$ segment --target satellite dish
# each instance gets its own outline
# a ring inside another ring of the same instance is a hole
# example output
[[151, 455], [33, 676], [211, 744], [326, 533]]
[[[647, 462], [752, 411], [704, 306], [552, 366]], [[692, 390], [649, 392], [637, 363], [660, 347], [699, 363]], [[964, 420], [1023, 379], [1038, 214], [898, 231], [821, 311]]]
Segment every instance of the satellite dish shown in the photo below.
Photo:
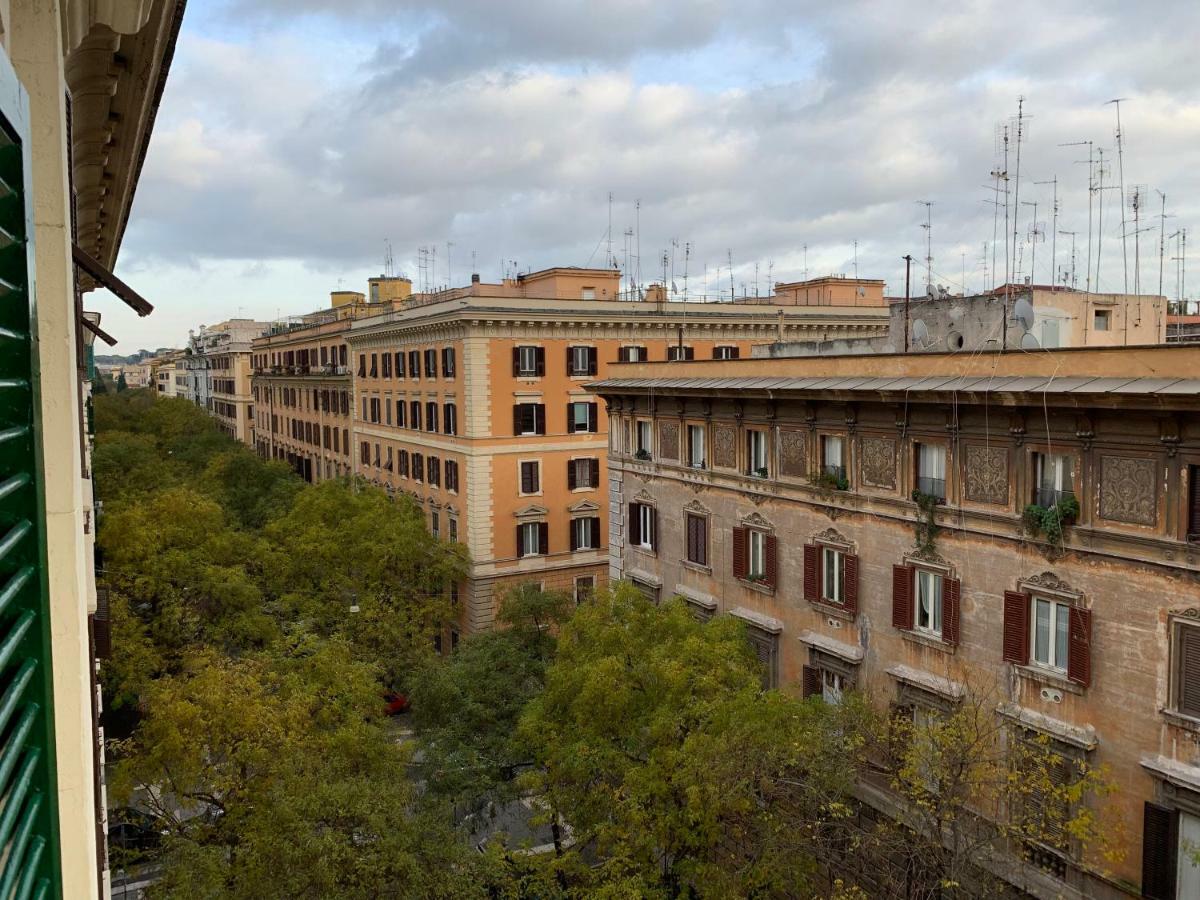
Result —
[[927, 325], [920, 319], [913, 321], [912, 330], [912, 340], [915, 345], [922, 347], [926, 346], [929, 336], [929, 331]]
[[1015, 320], [1027, 331], [1031, 329], [1034, 323], [1035, 316], [1032, 304], [1027, 297], [1022, 297], [1016, 301], [1014, 305], [1013, 314]]
[[1032, 350], [1039, 349], [1040, 345], [1036, 337], [1031, 333], [1028, 332], [1021, 336], [1019, 343], [1020, 349], [1027, 350]]

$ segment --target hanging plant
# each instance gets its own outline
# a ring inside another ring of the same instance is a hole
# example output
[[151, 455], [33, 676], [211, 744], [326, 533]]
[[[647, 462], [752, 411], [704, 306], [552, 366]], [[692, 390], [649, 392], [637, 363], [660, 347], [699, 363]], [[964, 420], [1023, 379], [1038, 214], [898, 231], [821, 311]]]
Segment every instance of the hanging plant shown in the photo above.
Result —
[[940, 528], [936, 520], [936, 508], [944, 502], [941, 498], [923, 492], [919, 490], [913, 490], [911, 497], [918, 507], [918, 513], [915, 525], [916, 548], [923, 553], [933, 553]]
[[1025, 531], [1032, 537], [1043, 536], [1047, 542], [1054, 545], [1062, 543], [1064, 527], [1074, 523], [1080, 510], [1078, 502], [1074, 496], [1066, 496], [1051, 506], [1045, 507], [1034, 504], [1027, 505], [1022, 514], [1022, 522]]

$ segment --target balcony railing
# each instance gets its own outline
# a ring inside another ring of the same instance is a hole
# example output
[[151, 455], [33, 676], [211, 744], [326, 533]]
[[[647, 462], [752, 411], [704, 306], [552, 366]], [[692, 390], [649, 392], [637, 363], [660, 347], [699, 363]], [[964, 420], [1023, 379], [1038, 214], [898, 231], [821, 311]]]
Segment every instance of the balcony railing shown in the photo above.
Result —
[[917, 481], [917, 490], [921, 493], [935, 498], [939, 500], [944, 500], [946, 495], [945, 490], [945, 479], [926, 476], [918, 476]]
[[1037, 506], [1048, 509], [1069, 498], [1075, 498], [1074, 491], [1069, 489], [1058, 489], [1041, 487], [1036, 490], [1034, 502]]
[[831, 477], [837, 480], [845, 479], [846, 475], [846, 470], [844, 466], [835, 464], [826, 464], [822, 466], [822, 473]]

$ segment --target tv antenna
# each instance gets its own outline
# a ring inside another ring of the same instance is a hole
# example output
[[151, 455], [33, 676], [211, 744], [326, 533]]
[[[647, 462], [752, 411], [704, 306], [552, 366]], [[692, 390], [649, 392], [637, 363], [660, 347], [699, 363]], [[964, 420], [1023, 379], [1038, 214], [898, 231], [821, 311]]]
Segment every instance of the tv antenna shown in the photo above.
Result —
[[[1012, 251], [1014, 258], [1017, 251], [1017, 243], [1019, 211], [1020, 202], [1019, 195], [1021, 156], [1021, 149], [1024, 137], [1025, 122], [1026, 118], [1023, 112], [1024, 95], [1018, 95], [1018, 115], [1016, 121], [1016, 164], [1014, 184]], [[1016, 271], [1015, 264], [1011, 271]]]
[[[1090, 286], [1093, 212], [1094, 176], [1093, 141], [1089, 140], [1078, 141], [1059, 144], [1060, 147], [1081, 146], [1087, 146], [1089, 155], [1086, 161], [1088, 168], [1088, 233], [1087, 244], [1088, 264], [1085, 279], [1085, 292], [1090, 293]], [[1076, 164], [1083, 164], [1083, 160], [1076, 160]]]
[[933, 283], [932, 278], [932, 263], [931, 240], [932, 229], [931, 218], [931, 212], [933, 201], [914, 201], [926, 207], [927, 221], [920, 226], [926, 233], [926, 238], [927, 250], [925, 259], [927, 272], [926, 285], [930, 287]]
[[1044, 240], [1044, 228], [1037, 220], [1037, 201], [1022, 201], [1022, 205], [1031, 206], [1033, 211], [1028, 233], [1028, 240], [1031, 246], [1031, 258], [1030, 279], [1031, 285], [1036, 283], [1036, 243], [1040, 240]]
[[1165, 211], [1165, 204], [1166, 196], [1164, 192], [1156, 189], [1156, 192], [1159, 196], [1161, 202], [1160, 219], [1160, 241], [1159, 264], [1158, 295], [1163, 297], [1163, 279], [1165, 248], [1165, 220], [1167, 217]]
[[[1119, 182], [1121, 197], [1125, 196], [1123, 173], [1123, 135], [1120, 117], [1120, 104], [1126, 98], [1117, 98], [1109, 101], [1105, 105], [1111, 104], [1115, 106], [1116, 120], [1115, 138], [1119, 165]], [[1128, 294], [1129, 290], [1128, 277], [1128, 269], [1125, 210], [1122, 204], [1122, 216], [1121, 223], [1123, 255], [1124, 285], [1124, 293]], [[1135, 275], [1135, 294], [1136, 292], [1136, 273]]]
[[1064, 268], [1062, 280], [1064, 284], [1070, 283], [1072, 289], [1077, 289], [1075, 241], [1077, 233], [1076, 231], [1063, 231], [1057, 232], [1071, 237], [1071, 248], [1069, 278], [1069, 283], [1066, 269]]
[[1047, 181], [1034, 182], [1038, 185], [1052, 184], [1053, 188], [1051, 235], [1052, 251], [1051, 284], [1055, 283], [1057, 279], [1056, 237], [1058, 232], [1057, 223], [1059, 208], [1059, 204], [1057, 194], [1057, 176], [1055, 175], [1051, 180]]
[[394, 261], [392, 247], [389, 239], [385, 238], [384, 241], [385, 246], [384, 255], [384, 273], [385, 277], [393, 277], [395, 273], [394, 268]]
[[1134, 222], [1135, 254], [1134, 287], [1134, 293], [1140, 296], [1140, 214], [1145, 202], [1145, 186], [1135, 185], [1132, 190], [1127, 202], [1133, 214]]

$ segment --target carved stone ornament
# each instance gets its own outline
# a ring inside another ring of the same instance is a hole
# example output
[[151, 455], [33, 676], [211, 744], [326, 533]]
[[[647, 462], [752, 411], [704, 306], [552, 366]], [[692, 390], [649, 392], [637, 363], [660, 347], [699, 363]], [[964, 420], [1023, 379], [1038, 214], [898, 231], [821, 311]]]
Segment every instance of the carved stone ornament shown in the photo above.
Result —
[[1115, 456], [1101, 456], [1100, 514], [1103, 518], [1113, 521], [1145, 525], [1157, 524], [1158, 466], [1153, 459]]
[[1006, 506], [1009, 501], [1009, 453], [1006, 447], [985, 446], [972, 444], [965, 447], [965, 489], [966, 499], [975, 502]]
[[1169, 615], [1173, 617], [1180, 617], [1200, 620], [1200, 608], [1192, 607], [1186, 607], [1188, 608], [1173, 609], [1169, 611]]
[[813, 535], [812, 540], [817, 543], [839, 544], [847, 546], [851, 545], [851, 541], [844, 535], [835, 528], [827, 528], [822, 531]]
[[951, 563], [934, 550], [917, 548], [906, 554], [905, 559], [908, 560], [927, 564], [949, 570], [952, 568]]
[[679, 422], [661, 421], [659, 425], [659, 442], [658, 446], [660, 458], [675, 460], [679, 459]]
[[767, 520], [757, 512], [753, 512], [741, 520], [743, 525], [757, 529], [768, 530], [772, 530], [774, 526]]
[[710, 515], [712, 512], [697, 499], [693, 499], [683, 506], [683, 510], [686, 512], [702, 515]]
[[896, 441], [891, 439], [875, 437], [863, 437], [861, 441], [861, 476], [864, 484], [876, 487], [894, 489], [896, 485]]
[[806, 455], [806, 433], [795, 429], [781, 429], [779, 433], [781, 448], [781, 471], [784, 476], [802, 477], [807, 474]]
[[656, 502], [655, 498], [643, 489], [638, 492], [632, 499], [632, 502], [642, 505], [655, 506]]
[[1023, 586], [1038, 588], [1063, 594], [1070, 594], [1078, 596], [1078, 592], [1068, 583], [1050, 571], [1046, 571], [1024, 579], [1019, 583]]
[[734, 426], [726, 424], [719, 424], [714, 426], [713, 433], [713, 457], [714, 465], [725, 468], [736, 468], [736, 430]]

